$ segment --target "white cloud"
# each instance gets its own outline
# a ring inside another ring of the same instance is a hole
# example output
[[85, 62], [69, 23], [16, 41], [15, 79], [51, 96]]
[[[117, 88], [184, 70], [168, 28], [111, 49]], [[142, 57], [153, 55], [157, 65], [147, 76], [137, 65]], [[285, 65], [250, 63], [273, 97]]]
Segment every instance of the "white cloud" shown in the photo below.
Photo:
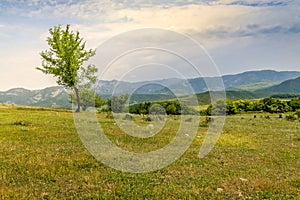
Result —
[[[219, 0], [215, 1], [207, 0], [200, 1], [196, 0], [178, 0], [174, 1], [166, 0], [128, 0], [124, 1], [98, 0], [64, 1], [60, 0], [46, 1], [39, 0], [29, 1], [3, 0], [0, 4], [0, 10], [2, 14], [0, 28], [0, 36], [5, 39], [1, 41], [1, 46], [6, 47], [0, 50], [0, 55], [6, 55], [1, 58], [0, 67], [12, 75], [2, 75], [0, 84], [3, 90], [5, 77], [15, 77], [12, 81], [6, 80], [6, 82], [22, 82], [24, 86], [33, 87], [34, 81], [43, 83], [41, 79], [49, 77], [37, 73], [33, 66], [40, 64], [40, 57], [36, 54], [23, 54], [22, 52], [28, 50], [40, 51], [47, 48], [46, 39], [48, 33], [47, 29], [58, 23], [64, 24], [71, 23], [72, 29], [79, 30], [81, 35], [87, 42], [87, 47], [96, 48], [104, 41], [118, 34], [141, 28], [160, 28], [174, 31], [191, 36], [206, 47], [216, 60], [223, 72], [233, 72], [241, 67], [246, 68], [265, 65], [273, 66], [277, 63], [282, 67], [292, 66], [296, 69], [298, 57], [295, 52], [300, 52], [299, 40], [300, 28], [299, 24], [300, 20], [299, 1], [286, 1], [282, 4], [278, 1], [243, 0], [239, 1], [231, 0]], [[22, 80], [22, 74], [28, 74], [30, 80]], [[9, 9], [3, 9], [4, 2], [9, 2]], [[164, 56], [164, 60], [171, 63], [169, 56]], [[162, 41], [166, 40], [169, 36], [163, 36]], [[191, 57], [198, 55], [191, 51]], [[129, 57], [131, 62], [136, 60]], [[18, 21], [21, 15], [23, 20]], [[17, 75], [14, 71], [18, 71]], [[51, 83], [55, 82], [51, 79]]]
[[218, 0], [210, 2], [210, 5], [233, 5], [242, 6], [259, 7], [269, 7], [284, 6], [288, 5], [291, 1], [287, 1], [269, 0], [233, 0]]
[[219, 45], [226, 44], [234, 38], [243, 37], [256, 37], [275, 33], [284, 34], [290, 31], [297, 30], [296, 24], [298, 24], [300, 15], [297, 8], [289, 7], [283, 9], [279, 8], [253, 7], [237, 6], [215, 5], [187, 5], [183, 6], [174, 6], [166, 9], [159, 7], [135, 9], [130, 8], [126, 9], [119, 9], [108, 13], [105, 17], [106, 22], [94, 20], [92, 24], [76, 24], [76, 27], [85, 35], [88, 40], [92, 40], [94, 44], [98, 44], [107, 39], [117, 34], [136, 29], [143, 28], [161, 28], [176, 31], [193, 36], [195, 35], [205, 41], [206, 45], [217, 48], [219, 43]]

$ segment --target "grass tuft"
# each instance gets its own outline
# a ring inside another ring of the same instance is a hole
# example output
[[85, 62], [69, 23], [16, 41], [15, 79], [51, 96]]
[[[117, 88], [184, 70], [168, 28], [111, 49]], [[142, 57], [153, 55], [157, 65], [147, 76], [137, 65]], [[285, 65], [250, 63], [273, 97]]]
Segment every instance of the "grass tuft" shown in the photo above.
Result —
[[12, 125], [19, 126], [29, 126], [32, 124], [30, 122], [22, 120], [18, 120], [20, 121], [16, 121], [12, 123]]

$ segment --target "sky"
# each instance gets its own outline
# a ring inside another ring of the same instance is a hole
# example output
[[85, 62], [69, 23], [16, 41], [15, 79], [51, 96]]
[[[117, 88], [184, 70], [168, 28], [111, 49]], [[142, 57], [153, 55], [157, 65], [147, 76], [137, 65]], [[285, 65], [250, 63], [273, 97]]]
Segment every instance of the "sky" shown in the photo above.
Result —
[[[122, 78], [136, 81], [148, 78], [165, 78], [167, 74], [179, 74], [178, 77], [191, 77], [199, 75], [188, 68], [186, 60], [190, 60], [202, 66], [200, 70], [202, 75], [214, 75], [218, 72], [222, 75], [254, 70], [272, 69], [278, 71], [291, 70], [300, 71], [300, 0], [294, 0], [278, 1], [274, 0], [123, 0], [0, 0], [0, 91], [4, 91], [12, 88], [19, 87], [30, 89], [39, 89], [56, 85], [56, 79], [50, 75], [46, 75], [34, 68], [41, 66], [40, 52], [48, 49], [47, 41], [48, 30], [54, 26], [70, 24], [72, 30], [79, 31], [81, 36], [87, 41], [87, 47], [97, 49], [97, 56], [89, 61], [99, 67], [99, 77], [106, 79], [115, 79]], [[158, 47], [154, 49], [145, 49], [133, 52], [134, 48], [147, 47]], [[154, 66], [153, 70], [147, 71], [150, 65]], [[125, 51], [133, 51], [123, 57]], [[161, 51], [161, 49], [168, 49], [168, 51]], [[136, 70], [135, 66], [142, 66]], [[173, 66], [172, 73], [168, 73]], [[106, 68], [109, 64], [110, 68]]]

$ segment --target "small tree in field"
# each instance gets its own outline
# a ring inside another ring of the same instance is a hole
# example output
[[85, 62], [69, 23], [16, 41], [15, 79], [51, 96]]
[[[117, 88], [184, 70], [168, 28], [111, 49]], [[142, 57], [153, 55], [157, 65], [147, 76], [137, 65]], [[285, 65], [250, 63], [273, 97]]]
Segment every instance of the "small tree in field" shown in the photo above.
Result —
[[[77, 82], [77, 87], [79, 91], [80, 102], [81, 104], [80, 105], [83, 111], [84, 111], [89, 107], [99, 107], [105, 104], [105, 102], [97, 93], [95, 88], [93, 88], [97, 80], [97, 76], [95, 74], [98, 70], [95, 66], [91, 65], [90, 65], [85, 68], [81, 68], [79, 72], [78, 71], [78, 76], [79, 78]], [[76, 95], [74, 92], [70, 93], [70, 98], [71, 102], [76, 102]]]
[[54, 26], [54, 28], [49, 29], [50, 37], [47, 38], [47, 42], [50, 48], [47, 50], [40, 53], [42, 60], [42, 68], [38, 67], [36, 68], [46, 74], [51, 74], [58, 78], [57, 82], [58, 84], [74, 90], [76, 95], [77, 104], [77, 108], [76, 112], [80, 112], [80, 98], [78, 86], [80, 82], [80, 70], [84, 71], [83, 63], [91, 57], [95, 55], [95, 50], [90, 49], [85, 51], [85, 43], [79, 35], [78, 31], [76, 32], [70, 31], [70, 25], [67, 25], [65, 30], [62, 29], [60, 24], [59, 26]]

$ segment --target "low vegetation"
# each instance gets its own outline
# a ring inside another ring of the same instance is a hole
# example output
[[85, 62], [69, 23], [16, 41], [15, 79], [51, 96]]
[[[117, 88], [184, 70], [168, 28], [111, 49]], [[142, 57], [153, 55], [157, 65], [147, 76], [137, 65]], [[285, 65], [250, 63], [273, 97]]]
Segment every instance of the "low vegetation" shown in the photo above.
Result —
[[217, 114], [219, 113], [223, 113], [224, 109], [225, 106], [226, 108], [226, 114], [229, 115], [245, 113], [254, 112], [280, 113], [295, 112], [295, 116], [300, 110], [300, 98], [296, 99], [286, 100], [281, 100], [270, 97], [269, 98], [265, 98], [260, 100], [243, 100], [231, 101], [227, 100], [226, 102], [221, 100], [216, 103], [217, 104], [211, 105], [209, 106], [206, 111], [207, 115], [211, 115], [213, 113]]
[[154, 114], [158, 114], [177, 115], [190, 115], [197, 114], [197, 111], [183, 104], [179, 104], [181, 103], [177, 101], [166, 101], [164, 102], [148, 102], [137, 104], [131, 105], [129, 109], [129, 112], [133, 114], [149, 114], [147, 113]]
[[[191, 146], [181, 158], [166, 168], [155, 172], [143, 174], [133, 174], [117, 171], [106, 166], [94, 159], [85, 148], [78, 136], [74, 125], [72, 113], [68, 111], [30, 108], [20, 109], [10, 106], [0, 105], [0, 199], [300, 199], [300, 120], [289, 121], [278, 117], [278, 114], [263, 113], [250, 114], [240, 114], [228, 116], [222, 133], [213, 151], [203, 159], [199, 159], [198, 154], [209, 124], [212, 123], [214, 117], [202, 117], [198, 133]], [[142, 152], [160, 148], [168, 143], [174, 136], [179, 120], [178, 116], [168, 116], [172, 123], [167, 123], [165, 131], [151, 138], [135, 140], [122, 133], [109, 113], [99, 113], [98, 119], [111, 141], [126, 149]], [[151, 123], [142, 119], [141, 115], [133, 115], [135, 122], [144, 125]]]

